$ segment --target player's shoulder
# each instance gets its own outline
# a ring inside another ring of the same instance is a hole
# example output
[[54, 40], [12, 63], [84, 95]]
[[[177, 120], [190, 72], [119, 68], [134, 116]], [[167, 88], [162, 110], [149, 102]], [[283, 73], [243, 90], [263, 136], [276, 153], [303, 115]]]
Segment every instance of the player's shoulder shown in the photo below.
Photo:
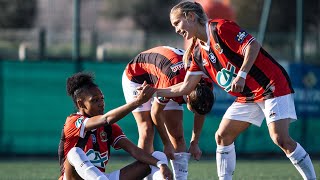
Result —
[[86, 118], [85, 116], [78, 113], [72, 113], [74, 114], [70, 114], [66, 119], [66, 123], [65, 121], [66, 126], [68, 124], [72, 124], [78, 122], [80, 125]]

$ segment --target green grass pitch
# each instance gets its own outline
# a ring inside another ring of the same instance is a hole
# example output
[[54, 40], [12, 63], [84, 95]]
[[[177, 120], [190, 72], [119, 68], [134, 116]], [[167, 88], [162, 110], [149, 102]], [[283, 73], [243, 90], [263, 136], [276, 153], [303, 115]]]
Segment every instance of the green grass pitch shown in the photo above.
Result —
[[[300, 176], [289, 160], [282, 159], [280, 160], [238, 160], [233, 180], [301, 180]], [[57, 160], [24, 159], [26, 160], [0, 160], [0, 180], [52, 180], [57, 179], [59, 174], [59, 166]], [[202, 160], [198, 161], [191, 160], [189, 166], [189, 180], [212, 180], [217, 179], [215, 160], [203, 158]], [[113, 157], [108, 164], [108, 172], [121, 168], [133, 161], [131, 158], [123, 158]], [[313, 160], [318, 178], [320, 175], [320, 160]]]

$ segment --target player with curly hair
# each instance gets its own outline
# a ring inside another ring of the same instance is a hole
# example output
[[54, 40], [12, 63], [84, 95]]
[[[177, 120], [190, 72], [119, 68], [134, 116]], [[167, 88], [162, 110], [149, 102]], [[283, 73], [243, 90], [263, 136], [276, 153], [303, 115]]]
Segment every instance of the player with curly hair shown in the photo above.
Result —
[[[161, 97], [156, 97], [143, 104], [134, 110], [133, 114], [136, 120], [139, 132], [139, 137], [138, 146], [150, 153], [154, 152], [153, 145], [154, 133], [153, 122], [162, 140], [164, 147], [164, 153], [171, 159], [171, 163], [174, 173], [175, 179], [187, 179], [188, 169], [188, 163], [190, 155], [199, 161], [201, 155], [201, 151], [198, 144], [200, 135], [205, 118], [205, 114], [210, 113], [214, 101], [212, 89], [209, 87], [212, 86], [211, 80], [207, 79], [206, 83], [199, 84], [189, 95], [171, 98]], [[129, 102], [135, 97], [136, 89], [146, 80], [152, 87], [159, 88], [163, 88], [182, 83], [186, 73], [182, 60], [184, 50], [179, 49], [168, 46], [159, 46], [147, 50], [140, 53], [131, 60], [127, 65], [123, 74], [122, 83], [124, 93], [126, 101]], [[194, 112], [194, 123], [190, 146], [187, 150], [183, 129], [183, 109], [182, 104], [187, 104], [188, 109]]]
[[[88, 73], [80, 72], [73, 75], [67, 79], [67, 93], [72, 99], [78, 111], [78, 112], [68, 116], [61, 134], [61, 138], [59, 146], [59, 158], [61, 170], [61, 174], [60, 179], [66, 180], [73, 179], [85, 179], [94, 180], [98, 179], [103, 180], [107, 179], [114, 180], [124, 179], [129, 180], [141, 179], [151, 173], [154, 179], [172, 179], [172, 173], [167, 165], [167, 159], [164, 153], [157, 151], [151, 155], [134, 145], [125, 135], [116, 123], [133, 110], [150, 99], [155, 92], [149, 85], [143, 84], [143, 88], [133, 101], [114, 109], [104, 114], [104, 96], [99, 87], [94, 82], [93, 75]], [[110, 157], [110, 145], [115, 149], [122, 149], [128, 152], [131, 156], [137, 160], [131, 164], [119, 170], [106, 174], [104, 173]]]

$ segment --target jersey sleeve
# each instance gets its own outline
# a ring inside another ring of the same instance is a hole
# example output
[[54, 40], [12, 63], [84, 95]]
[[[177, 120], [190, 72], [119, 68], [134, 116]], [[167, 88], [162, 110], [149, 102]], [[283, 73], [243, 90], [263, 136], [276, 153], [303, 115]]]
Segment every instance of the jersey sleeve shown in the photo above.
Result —
[[221, 40], [231, 49], [235, 52], [243, 56], [245, 55], [246, 49], [250, 43], [251, 44], [255, 39], [255, 38], [244, 30], [240, 28], [237, 24], [231, 21], [224, 21], [224, 23], [218, 24], [217, 27], [217, 32]]
[[66, 121], [64, 129], [66, 137], [73, 137], [78, 136], [82, 138], [86, 137], [85, 136], [85, 124], [89, 118], [86, 117], [81, 115], [77, 115], [73, 116], [69, 116]]
[[117, 143], [120, 139], [125, 138], [127, 138], [120, 127], [120, 126], [114, 123], [115, 124], [110, 125], [112, 126], [112, 140], [113, 140], [111, 145], [114, 149], [118, 150], [121, 149], [118, 145], [117, 147]]

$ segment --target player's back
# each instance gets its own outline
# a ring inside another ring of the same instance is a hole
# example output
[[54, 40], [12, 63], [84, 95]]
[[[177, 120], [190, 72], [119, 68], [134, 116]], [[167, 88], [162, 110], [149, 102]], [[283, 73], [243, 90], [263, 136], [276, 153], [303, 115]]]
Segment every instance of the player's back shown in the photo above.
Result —
[[129, 62], [126, 68], [126, 74], [129, 79], [134, 82], [142, 84], [144, 80], [148, 82], [147, 83], [152, 85], [156, 87], [166, 87], [183, 81], [186, 72], [183, 65], [182, 59], [184, 51], [183, 50], [167, 46], [159, 46], [142, 52]]

